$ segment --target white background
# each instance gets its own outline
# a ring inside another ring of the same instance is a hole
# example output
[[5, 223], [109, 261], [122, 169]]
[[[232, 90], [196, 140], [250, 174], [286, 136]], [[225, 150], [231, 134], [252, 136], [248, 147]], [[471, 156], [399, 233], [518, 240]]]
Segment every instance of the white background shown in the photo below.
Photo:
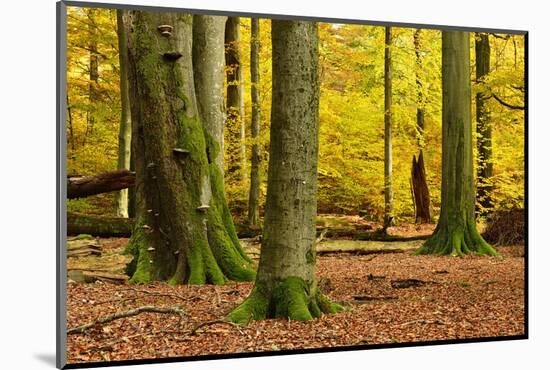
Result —
[[[53, 368], [55, 355], [55, 36], [55, 0], [12, 0], [1, 3], [0, 86], [3, 95], [0, 101], [0, 270], [0, 367], [7, 369], [30, 369]], [[499, 1], [463, 0], [454, 2], [413, 0], [359, 1], [343, 0], [323, 3], [319, 0], [286, 0], [268, 1], [240, 0], [161, 0], [119, 1], [115, 2], [150, 5], [348, 18], [359, 19], [529, 30], [529, 117], [529, 187], [530, 203], [529, 301], [530, 340], [471, 344], [270, 357], [139, 366], [134, 369], [217, 369], [221, 366], [230, 369], [330, 368], [437, 369], [539, 369], [548, 366], [549, 361], [542, 351], [549, 349], [549, 244], [544, 236], [548, 235], [548, 157], [550, 102], [548, 71], [550, 59], [548, 12], [543, 1]]]

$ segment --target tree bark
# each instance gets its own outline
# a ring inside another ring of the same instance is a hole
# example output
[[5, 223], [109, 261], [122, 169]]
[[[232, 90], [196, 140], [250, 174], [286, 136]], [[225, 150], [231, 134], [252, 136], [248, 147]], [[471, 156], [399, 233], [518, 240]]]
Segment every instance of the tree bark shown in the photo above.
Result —
[[[481, 215], [486, 215], [492, 208], [491, 189], [492, 191], [491, 178], [493, 174], [492, 151], [492, 136], [491, 115], [487, 104], [492, 95], [484, 91], [481, 91], [476, 94], [476, 121], [477, 143], [478, 156], [477, 161], [477, 212]], [[476, 83], [483, 85], [485, 79], [490, 71], [490, 47], [488, 34], [484, 33], [476, 33], [475, 40], [476, 72]]]
[[228, 17], [226, 24], [225, 31], [226, 62], [227, 70], [227, 124], [230, 132], [238, 135], [236, 142], [237, 144], [238, 160], [237, 171], [244, 185], [246, 179], [246, 166], [245, 125], [244, 96], [244, 83], [241, 63], [240, 44], [241, 39], [240, 34], [240, 17]]
[[424, 94], [421, 74], [423, 66], [421, 46], [421, 29], [417, 29], [414, 34], [414, 42], [416, 61], [416, 76], [417, 98], [417, 129], [419, 152], [418, 159], [413, 154], [411, 174], [411, 184], [412, 188], [415, 213], [415, 222], [426, 223], [431, 222], [430, 201], [429, 189], [427, 184], [425, 167], [423, 158], [424, 136], [425, 98]]
[[198, 110], [205, 130], [219, 146], [216, 157], [209, 153], [209, 161], [215, 162], [222, 176], [224, 172], [224, 126], [225, 120], [224, 95], [224, 75], [225, 57], [224, 34], [227, 17], [221, 16], [193, 16], [193, 68]]
[[[117, 31], [119, 51], [120, 79], [120, 89], [121, 111], [118, 146], [118, 157], [117, 168], [120, 170], [130, 170], [131, 142], [131, 119], [128, 85], [128, 76], [127, 65], [128, 61], [127, 50], [127, 42], [124, 27], [124, 10], [117, 9]], [[115, 199], [116, 205], [116, 212], [119, 217], [128, 217], [128, 189], [123, 189], [118, 192]]]
[[87, 111], [87, 122], [85, 138], [92, 133], [95, 122], [95, 108], [98, 98], [99, 65], [99, 56], [97, 42], [97, 29], [95, 24], [95, 20], [97, 9], [93, 8], [89, 8], [87, 11], [87, 15], [89, 20], [88, 24], [88, 28], [90, 40], [89, 45], [89, 98], [89, 105]]
[[391, 59], [392, 35], [391, 27], [385, 27], [385, 47], [384, 70], [384, 195], [385, 201], [384, 224], [384, 230], [393, 224], [393, 201], [392, 178], [392, 63]]
[[134, 254], [131, 283], [142, 283], [158, 280], [167, 280], [171, 284], [223, 284], [227, 279], [242, 280], [253, 280], [255, 275], [248, 258], [238, 242], [231, 219], [227, 219], [222, 177], [214, 160], [219, 154], [219, 145], [203, 127], [195, 93], [192, 56], [193, 16], [179, 13], [158, 13], [131, 11], [128, 15], [127, 30], [128, 34], [130, 97], [133, 127], [132, 142], [136, 173], [136, 220], [127, 252]]
[[418, 159], [413, 154], [411, 179], [415, 208], [415, 222], [428, 223], [431, 222], [429, 190], [427, 185], [423, 154], [421, 149], [418, 158]]
[[252, 105], [251, 126], [251, 134], [253, 142], [252, 147], [250, 178], [249, 200], [248, 205], [248, 222], [249, 226], [255, 227], [259, 226], [259, 204], [260, 182], [260, 165], [261, 161], [260, 150], [260, 145], [258, 141], [260, 133], [261, 112], [259, 84], [260, 80], [259, 67], [260, 35], [260, 20], [257, 18], [251, 18], [251, 52], [250, 57], [251, 79], [251, 101]]
[[72, 235], [87, 234], [102, 237], [129, 237], [131, 234], [133, 226], [133, 219], [114, 217], [92, 216], [74, 213], [67, 213], [67, 234]]
[[445, 254], [457, 256], [471, 253], [496, 255], [495, 249], [485, 242], [476, 228], [474, 209], [475, 205], [472, 134], [470, 66], [469, 32], [442, 31], [443, 41], [442, 69], [443, 95], [443, 137], [441, 211], [438, 224], [432, 236], [417, 252], [421, 254]]
[[113, 171], [91, 176], [72, 176], [67, 179], [67, 199], [81, 198], [103, 193], [125, 189], [134, 186], [135, 180], [135, 173], [127, 170], [116, 170], [118, 171]]
[[320, 316], [322, 312], [335, 312], [339, 306], [334, 305], [318, 290], [315, 275], [315, 224], [317, 204], [317, 173], [319, 126], [319, 100], [318, 39], [317, 24], [312, 22], [272, 20], [272, 37], [273, 67], [270, 158], [268, 169], [268, 184], [264, 232], [258, 273], [255, 286], [249, 297], [229, 314], [229, 319], [235, 322], [243, 322], [273, 317], [282, 317], [297, 320], [306, 320]]

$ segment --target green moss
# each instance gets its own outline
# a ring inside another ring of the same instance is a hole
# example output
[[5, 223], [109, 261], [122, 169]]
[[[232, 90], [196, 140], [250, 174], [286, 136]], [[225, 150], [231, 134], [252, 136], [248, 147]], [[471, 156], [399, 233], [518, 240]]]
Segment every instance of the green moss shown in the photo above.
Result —
[[269, 301], [264, 293], [257, 287], [255, 287], [247, 298], [228, 315], [228, 320], [238, 323], [245, 323], [254, 320], [258, 320], [265, 319], [267, 316]]
[[332, 302], [325, 296], [315, 288], [313, 289], [302, 279], [298, 277], [289, 277], [277, 285], [270, 294], [260, 286], [256, 285], [249, 297], [228, 315], [228, 319], [234, 322], [247, 322], [251, 320], [259, 320], [269, 318], [288, 318], [292, 320], [304, 321], [319, 317], [324, 313], [335, 313], [345, 310], [345, 308]]
[[273, 294], [273, 298], [275, 307], [275, 317], [289, 318], [292, 320], [297, 320], [302, 321], [311, 320], [313, 317], [309, 309], [309, 288], [303, 279], [296, 277], [289, 277], [278, 285]]
[[89, 234], [80, 234], [76, 236], [75, 239], [78, 240], [93, 239], [93, 236]]
[[319, 291], [317, 291], [316, 297], [316, 301], [319, 307], [322, 312], [327, 314], [340, 312], [345, 311], [346, 311], [346, 308], [338, 304], [331, 301], [323, 294]]
[[132, 262], [128, 265], [126, 270], [129, 275], [131, 275], [130, 283], [136, 284], [149, 283], [152, 279], [152, 269], [151, 258], [147, 249], [149, 246], [145, 237], [141, 222], [136, 222], [132, 236], [128, 244], [125, 249], [124, 253], [129, 254], [134, 256]]
[[475, 223], [469, 222], [466, 227], [458, 227], [449, 232], [447, 227], [438, 227], [434, 233], [415, 253], [417, 255], [425, 254], [446, 255], [462, 257], [467, 254], [486, 255], [496, 256], [498, 254], [495, 249], [483, 240], [476, 228]]

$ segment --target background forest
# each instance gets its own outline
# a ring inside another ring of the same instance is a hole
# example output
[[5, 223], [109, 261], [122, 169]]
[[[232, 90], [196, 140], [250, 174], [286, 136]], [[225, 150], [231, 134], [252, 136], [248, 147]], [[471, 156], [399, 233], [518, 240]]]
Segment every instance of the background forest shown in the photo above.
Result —
[[[384, 27], [320, 23], [319, 28], [320, 67], [321, 71], [319, 184], [318, 213], [358, 214], [370, 220], [381, 221], [384, 215]], [[68, 7], [67, 155], [68, 175], [89, 175], [115, 170], [117, 166], [121, 103], [116, 10]], [[422, 146], [433, 218], [439, 215], [441, 171], [441, 31], [393, 28], [392, 58], [393, 68], [393, 213], [397, 222], [414, 222], [414, 205], [411, 193], [411, 163], [414, 156]], [[491, 65], [484, 85], [472, 83], [472, 110], [476, 110], [475, 93], [488, 91], [496, 97], [486, 102], [491, 113], [493, 174], [491, 178], [490, 195], [495, 209], [523, 208], [524, 180], [524, 121], [523, 98], [524, 74], [524, 37], [515, 35], [489, 35]], [[230, 208], [236, 220], [245, 221], [248, 201], [251, 148], [253, 144], [260, 143], [260, 211], [263, 206], [266, 192], [271, 94], [271, 49], [270, 20], [260, 20], [259, 87], [261, 116], [259, 137], [253, 140], [251, 134], [250, 19], [241, 17], [239, 49], [244, 88], [244, 142], [238, 122], [228, 120], [225, 130], [225, 187]], [[116, 215], [115, 193], [107, 193], [92, 197], [68, 200], [68, 211], [100, 215]], [[424, 111], [424, 132], [421, 136], [417, 126], [417, 110], [420, 104]], [[475, 83], [475, 38], [471, 36], [471, 77]], [[419, 87], [424, 98], [419, 104], [418, 91]], [[247, 161], [240, 160], [244, 146]], [[420, 55], [422, 63], [415, 62]]]

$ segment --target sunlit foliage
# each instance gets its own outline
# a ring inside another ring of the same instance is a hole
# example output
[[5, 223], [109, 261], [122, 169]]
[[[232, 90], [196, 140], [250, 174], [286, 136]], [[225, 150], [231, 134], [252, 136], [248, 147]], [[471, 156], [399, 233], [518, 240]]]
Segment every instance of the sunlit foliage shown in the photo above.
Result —
[[[383, 109], [384, 27], [320, 23], [319, 28], [320, 42], [319, 46], [321, 78], [319, 184], [318, 212], [360, 214], [379, 221], [383, 216], [383, 159]], [[119, 73], [115, 12], [110, 9], [68, 8], [68, 85], [67, 160], [69, 174], [91, 174], [115, 169], [120, 116]], [[441, 32], [436, 30], [422, 30], [421, 37], [422, 70], [417, 70], [412, 28], [393, 28], [393, 152], [394, 212], [397, 221], [414, 221], [414, 212], [410, 184], [412, 156], [418, 153], [419, 143], [424, 146], [424, 156], [433, 215], [439, 215], [441, 173]], [[490, 35], [491, 53], [491, 71], [484, 84], [475, 84], [475, 60], [473, 34], [471, 40], [472, 108], [475, 113], [475, 92], [484, 89], [514, 108], [507, 107], [493, 97], [488, 101], [493, 129], [493, 186], [491, 195], [496, 208], [523, 207], [524, 175], [524, 107], [524, 37], [515, 35]], [[271, 25], [269, 19], [261, 19], [260, 84], [262, 113], [260, 142], [262, 146], [262, 182], [260, 202], [263, 206], [266, 191], [271, 97]], [[241, 59], [244, 81], [247, 148], [249, 157], [252, 142], [250, 132], [251, 101], [250, 94], [250, 19], [241, 17]], [[236, 216], [244, 216], [249, 186], [241, 181], [238, 173], [226, 172], [226, 191], [230, 206]], [[114, 214], [113, 195], [105, 195], [70, 202], [69, 209], [91, 213]], [[416, 127], [417, 92], [416, 77], [417, 72], [422, 81], [425, 115], [425, 131], [422, 138]], [[238, 153], [227, 148], [239, 146], [229, 144], [240, 139], [238, 133], [226, 129], [226, 170], [239, 158]], [[95, 54], [98, 60], [98, 82], [90, 81], [90, 59]], [[95, 99], [91, 99], [91, 83], [98, 91]], [[96, 51], [91, 50], [95, 41]]]

